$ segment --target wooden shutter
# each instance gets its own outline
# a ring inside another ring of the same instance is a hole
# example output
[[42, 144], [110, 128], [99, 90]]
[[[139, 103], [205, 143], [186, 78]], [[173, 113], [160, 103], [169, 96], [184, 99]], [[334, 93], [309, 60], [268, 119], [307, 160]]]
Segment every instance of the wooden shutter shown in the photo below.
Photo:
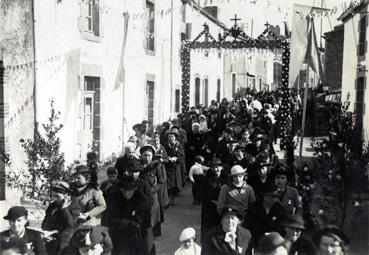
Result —
[[92, 15], [93, 23], [93, 32], [95, 36], [99, 36], [100, 34], [100, 21], [99, 4], [99, 0], [94, 0], [93, 3], [93, 11]]

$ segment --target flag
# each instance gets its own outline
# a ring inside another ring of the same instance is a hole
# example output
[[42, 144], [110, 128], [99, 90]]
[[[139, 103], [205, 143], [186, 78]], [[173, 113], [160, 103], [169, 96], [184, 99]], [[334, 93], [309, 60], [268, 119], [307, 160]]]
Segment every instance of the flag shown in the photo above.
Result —
[[[293, 13], [292, 29], [291, 38], [291, 51], [290, 55], [289, 76], [289, 87], [293, 87], [293, 86], [300, 71], [302, 64], [307, 56], [308, 46], [311, 46], [309, 54], [313, 54], [316, 57], [312, 57], [313, 61], [309, 62], [314, 65], [313, 69], [319, 74], [322, 80], [323, 78], [322, 72], [319, 71], [321, 63], [316, 59], [319, 59], [318, 48], [314, 46], [314, 36], [316, 41], [315, 30], [314, 26], [308, 26], [313, 23], [312, 17], [322, 13], [330, 9], [294, 4]], [[310, 38], [312, 41], [310, 45], [309, 44]]]
[[125, 72], [125, 68], [124, 59], [126, 44], [128, 31], [128, 27], [129, 17], [128, 13], [124, 13], [123, 15], [124, 23], [124, 30], [122, 46], [121, 52], [120, 63], [118, 69], [117, 75], [115, 83], [114, 90], [117, 90], [120, 86], [124, 84]]
[[308, 40], [309, 38], [308, 45], [306, 55], [306, 59], [307, 63], [316, 73], [318, 77], [321, 81], [324, 81], [324, 77], [322, 63], [321, 64], [320, 54], [318, 46], [317, 41], [315, 30], [314, 19], [311, 18], [309, 22], [309, 31]]

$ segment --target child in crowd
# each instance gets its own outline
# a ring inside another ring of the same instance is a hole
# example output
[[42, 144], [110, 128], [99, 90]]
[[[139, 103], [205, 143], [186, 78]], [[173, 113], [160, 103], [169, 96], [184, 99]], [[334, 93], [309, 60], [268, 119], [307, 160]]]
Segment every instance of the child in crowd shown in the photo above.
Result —
[[189, 175], [189, 179], [192, 183], [193, 203], [195, 205], [200, 205], [201, 203], [201, 186], [204, 175], [204, 169], [205, 171], [209, 168], [205, 166], [204, 165], [204, 157], [199, 155], [195, 157], [195, 164], [190, 168]]
[[200, 255], [201, 253], [201, 248], [199, 245], [195, 243], [196, 237], [196, 230], [190, 227], [189, 228], [185, 228], [182, 232], [179, 238], [179, 240], [181, 243], [180, 247], [178, 248], [174, 254], [175, 255]]

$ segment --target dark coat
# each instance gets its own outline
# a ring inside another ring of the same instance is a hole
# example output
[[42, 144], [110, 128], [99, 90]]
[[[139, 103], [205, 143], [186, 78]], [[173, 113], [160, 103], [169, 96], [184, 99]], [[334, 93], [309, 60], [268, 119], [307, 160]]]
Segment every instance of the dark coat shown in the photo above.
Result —
[[250, 207], [245, 220], [243, 226], [248, 229], [251, 233], [255, 242], [258, 243], [260, 239], [266, 232], [270, 232], [274, 231], [279, 232], [281, 231], [280, 221], [287, 216], [287, 215], [282, 205], [277, 201], [270, 209], [269, 213], [267, 214], [260, 200], [259, 200], [254, 203]]
[[238, 255], [251, 254], [252, 244], [252, 236], [248, 230], [238, 226], [236, 233], [237, 237], [236, 240], [236, 244], [237, 250], [233, 250], [229, 244], [224, 241], [226, 233], [223, 230], [221, 226], [217, 226], [217, 227], [209, 231], [205, 238], [205, 239], [202, 243], [202, 248], [201, 255]]
[[[40, 232], [26, 228], [25, 233], [22, 239], [26, 242], [29, 249], [29, 253], [27, 254], [33, 255], [31, 254], [38, 255], [46, 255], [48, 254], [42, 238]], [[11, 237], [11, 233], [9, 229], [0, 233], [0, 240], [5, 240]]]
[[168, 191], [181, 191], [183, 187], [183, 181], [184, 181], [182, 177], [181, 165], [184, 161], [184, 151], [182, 145], [178, 142], [173, 146], [169, 145], [168, 143], [164, 146], [167, 153], [168, 157], [177, 157], [177, 158], [176, 162], [166, 162], [165, 166], [167, 173], [167, 177]]
[[318, 254], [317, 249], [317, 248], [313, 242], [309, 239], [303, 236], [300, 236], [297, 240], [297, 241], [293, 243], [290, 249], [289, 254], [294, 255], [314, 255]]
[[223, 139], [219, 141], [217, 147], [216, 146], [216, 151], [215, 156], [220, 159], [224, 166], [224, 164], [230, 165], [230, 160], [232, 156], [231, 152], [228, 145], [229, 145], [229, 141], [228, 143], [225, 139]]
[[132, 160], [132, 159], [127, 157], [127, 155], [123, 155], [125, 156], [118, 158], [116, 162], [115, 167], [117, 169], [118, 173], [118, 179], [121, 180], [122, 180], [124, 174], [122, 173], [124, 173], [125, 165], [126, 165], [128, 161]]
[[153, 238], [151, 224], [151, 213], [152, 201], [138, 190], [136, 190], [132, 198], [128, 200], [124, 198], [118, 188], [113, 194], [110, 194], [112, 203], [107, 208], [104, 225], [110, 229], [111, 237], [113, 242], [114, 248], [113, 254], [149, 254], [149, 252], [153, 247]]
[[55, 243], [53, 246], [51, 243], [47, 245], [49, 254], [51, 253], [50, 248], [54, 251], [59, 251], [63, 249], [68, 246], [74, 234], [74, 230], [78, 227], [77, 225], [78, 217], [81, 211], [81, 209], [77, 201], [73, 197], [69, 206], [65, 208], [61, 208], [61, 206], [54, 202], [50, 204], [46, 210], [45, 218], [42, 223], [42, 229], [50, 231], [55, 230], [59, 232], [56, 237]]
[[203, 184], [201, 188], [201, 198], [202, 202], [201, 213], [201, 241], [203, 241], [207, 232], [218, 225], [220, 222], [220, 218], [217, 212], [217, 203], [222, 185], [225, 183], [226, 178], [222, 174], [219, 178], [212, 173], [209, 169], [204, 179]]

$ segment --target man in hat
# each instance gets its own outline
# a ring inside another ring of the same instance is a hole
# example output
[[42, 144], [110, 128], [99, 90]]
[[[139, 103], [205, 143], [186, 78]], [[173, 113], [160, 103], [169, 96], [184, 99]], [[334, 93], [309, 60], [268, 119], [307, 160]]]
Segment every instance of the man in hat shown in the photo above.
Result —
[[316, 254], [316, 248], [313, 242], [308, 238], [303, 233], [305, 229], [304, 222], [303, 218], [299, 215], [290, 215], [281, 220], [282, 233], [283, 237], [287, 240], [287, 245], [289, 248], [290, 254], [307, 255], [312, 254]]
[[69, 245], [76, 227], [79, 215], [81, 211], [80, 205], [74, 197], [71, 197], [71, 190], [69, 184], [62, 181], [58, 181], [52, 185], [52, 195], [53, 201], [46, 210], [45, 217], [42, 223], [42, 229], [47, 231], [46, 234], [46, 238], [48, 241], [46, 244], [48, 254], [56, 254], [64, 249]]
[[274, 180], [273, 179], [270, 175], [270, 170], [271, 166], [270, 159], [267, 153], [261, 153], [256, 156], [256, 160], [254, 165], [253, 166], [253, 171], [257, 170], [256, 171], [256, 174], [251, 172], [250, 175], [249, 179], [249, 183], [253, 188], [255, 192], [255, 194], [257, 198], [261, 197], [261, 194], [265, 187], [269, 185], [274, 184]]
[[287, 179], [287, 175], [288, 175], [287, 169], [280, 167], [276, 170], [276, 174], [274, 180], [277, 187], [278, 191], [280, 194], [279, 200], [282, 205], [283, 205], [285, 209], [287, 214], [291, 215], [296, 214], [302, 214], [302, 205], [300, 201], [298, 191], [294, 188], [288, 185]]
[[258, 246], [255, 250], [254, 254], [257, 255], [289, 255], [288, 250], [286, 246], [286, 241], [279, 233], [275, 232], [269, 232], [271, 233], [266, 233], [260, 240], [258, 244]]
[[233, 144], [237, 143], [237, 142], [233, 140], [233, 130], [229, 128], [226, 128], [223, 133], [223, 138], [219, 141], [217, 146], [216, 149], [215, 156], [221, 160], [223, 164], [227, 164], [229, 167], [229, 162], [231, 158], [231, 154], [233, 150]]
[[251, 254], [252, 242], [252, 238], [250, 232], [239, 225], [240, 225], [242, 218], [241, 212], [235, 207], [230, 207], [224, 207], [221, 212], [221, 224], [208, 232], [205, 237], [202, 243], [202, 255], [220, 255], [231, 254], [238, 255]]
[[199, 130], [200, 124], [198, 123], [193, 123], [192, 125], [192, 129], [188, 134], [188, 141], [187, 145], [188, 149], [188, 153], [186, 155], [186, 165], [191, 166], [195, 163], [195, 157], [199, 155], [205, 156], [203, 154], [204, 142], [204, 138], [202, 134], [200, 134]]
[[235, 149], [233, 150], [232, 157], [230, 161], [230, 165], [231, 167], [235, 165], [239, 165], [245, 168], [248, 166], [248, 162], [246, 158], [244, 156], [244, 149], [246, 148], [241, 145], [236, 145]]
[[84, 225], [76, 230], [73, 236], [71, 245], [60, 254], [63, 255], [92, 255], [111, 254], [113, 249], [113, 245], [107, 228], [99, 225], [97, 226], [88, 225]]
[[27, 228], [28, 222], [28, 211], [22, 206], [14, 206], [9, 209], [7, 215], [2, 217], [9, 222], [10, 229], [4, 231], [0, 233], [0, 240], [4, 241], [8, 241], [12, 237], [19, 238], [26, 242], [27, 246], [28, 252], [32, 252], [36, 255], [48, 255], [43, 241], [40, 232]]
[[263, 235], [267, 232], [276, 231], [280, 231], [280, 221], [287, 216], [287, 215], [283, 207], [278, 201], [278, 197], [279, 195], [276, 187], [272, 184], [265, 186], [264, 190], [261, 193], [261, 197], [255, 202], [251, 205], [248, 211], [246, 219], [242, 225], [251, 231], [254, 241], [258, 242]]
[[114, 246], [114, 254], [140, 254], [149, 255], [154, 248], [153, 241], [153, 234], [151, 224], [151, 210], [153, 203], [153, 201], [140, 191], [138, 185], [134, 180], [124, 179], [117, 185], [117, 189], [111, 195], [110, 201], [113, 201], [109, 205], [106, 212], [106, 220], [105, 224], [110, 230], [110, 231]]

